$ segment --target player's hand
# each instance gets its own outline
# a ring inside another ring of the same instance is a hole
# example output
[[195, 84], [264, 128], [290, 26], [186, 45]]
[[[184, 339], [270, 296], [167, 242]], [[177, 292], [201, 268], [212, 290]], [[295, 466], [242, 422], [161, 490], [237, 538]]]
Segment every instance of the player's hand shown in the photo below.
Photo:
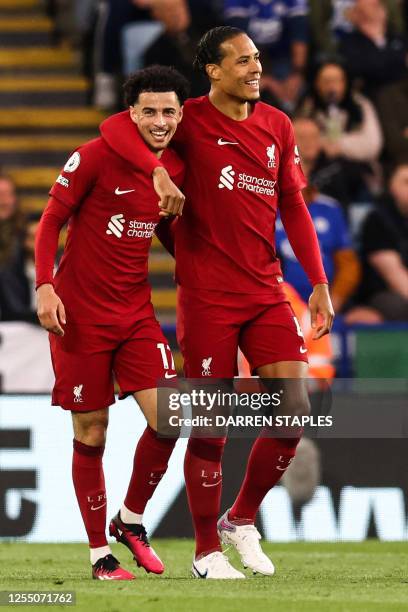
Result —
[[315, 332], [312, 339], [316, 340], [329, 333], [332, 327], [335, 314], [331, 301], [327, 284], [316, 284], [309, 299], [309, 307], [311, 315], [311, 325]]
[[170, 178], [164, 167], [157, 167], [153, 172], [153, 184], [156, 192], [160, 199], [159, 206], [161, 210], [159, 214], [160, 216], [165, 217], [171, 215], [176, 215], [181, 216], [182, 214], [185, 198], [183, 194], [173, 182]]
[[66, 324], [65, 308], [61, 300], [55, 292], [53, 286], [50, 284], [43, 284], [37, 290], [37, 314], [42, 327], [48, 331], [62, 337], [64, 333], [62, 326]]

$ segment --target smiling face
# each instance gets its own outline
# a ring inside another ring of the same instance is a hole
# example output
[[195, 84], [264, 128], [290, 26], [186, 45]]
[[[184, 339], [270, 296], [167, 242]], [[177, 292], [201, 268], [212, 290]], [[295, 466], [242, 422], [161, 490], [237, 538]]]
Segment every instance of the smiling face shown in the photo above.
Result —
[[219, 64], [208, 64], [206, 68], [213, 88], [229, 96], [244, 102], [254, 102], [258, 100], [260, 96], [259, 89], [259, 84], [262, 71], [262, 67], [259, 58], [259, 52], [251, 39], [245, 34], [240, 34], [224, 42], [220, 46], [223, 56], [223, 58]]
[[175, 92], [142, 92], [134, 105], [130, 107], [130, 115], [133, 122], [137, 125], [141, 135], [147, 145], [154, 153], [159, 154], [167, 147], [176, 130], [178, 125], [182, 118], [182, 108]]

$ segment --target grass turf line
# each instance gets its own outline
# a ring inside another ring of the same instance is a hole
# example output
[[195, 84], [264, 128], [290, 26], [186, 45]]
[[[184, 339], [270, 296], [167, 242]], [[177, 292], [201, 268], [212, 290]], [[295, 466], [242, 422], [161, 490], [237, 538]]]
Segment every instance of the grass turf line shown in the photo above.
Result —
[[[53, 606], [61, 609], [77, 611], [95, 609], [99, 612], [207, 612], [211, 609], [217, 612], [257, 611], [304, 612], [401, 612], [408, 609], [408, 588], [407, 543], [369, 541], [361, 543], [319, 543], [263, 544], [264, 549], [272, 558], [277, 569], [274, 577], [254, 576], [247, 570], [248, 580], [226, 581], [199, 580], [190, 578], [193, 544], [190, 540], [156, 540], [153, 545], [167, 567], [163, 576], [154, 576], [136, 568], [127, 549], [117, 543], [111, 547], [125, 568], [136, 573], [137, 579], [131, 582], [105, 582], [91, 580], [87, 545], [80, 544], [33, 544], [6, 542], [0, 543], [0, 590], [46, 590], [76, 591], [77, 603], [75, 607]], [[239, 560], [234, 551], [228, 550], [228, 556], [235, 567], [240, 568]], [[50, 606], [35, 606], [35, 609], [50, 610]]]

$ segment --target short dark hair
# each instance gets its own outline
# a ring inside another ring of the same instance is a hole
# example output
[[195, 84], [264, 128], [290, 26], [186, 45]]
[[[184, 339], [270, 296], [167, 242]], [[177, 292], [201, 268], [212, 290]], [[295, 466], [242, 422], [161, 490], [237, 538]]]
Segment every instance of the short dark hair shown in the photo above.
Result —
[[153, 65], [137, 72], [130, 76], [123, 86], [125, 106], [132, 106], [137, 103], [140, 93], [147, 92], [175, 92], [181, 105], [183, 105], [189, 94], [189, 86], [188, 82], [184, 76], [174, 68], [169, 66]]
[[206, 64], [219, 64], [222, 60], [224, 55], [221, 49], [221, 45], [228, 40], [245, 33], [244, 31], [238, 28], [229, 26], [218, 26], [208, 31], [203, 35], [198, 44], [193, 64], [194, 69], [203, 73], [206, 74]]

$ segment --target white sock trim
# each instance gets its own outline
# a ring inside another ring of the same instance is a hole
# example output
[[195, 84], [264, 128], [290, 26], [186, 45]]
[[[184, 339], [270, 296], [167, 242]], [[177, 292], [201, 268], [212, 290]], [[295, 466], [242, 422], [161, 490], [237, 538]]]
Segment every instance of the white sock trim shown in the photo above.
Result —
[[99, 559], [104, 557], [107, 555], [112, 554], [111, 549], [109, 545], [104, 546], [96, 548], [91, 548], [90, 551], [90, 556], [91, 564], [94, 565]]
[[143, 514], [139, 514], [135, 513], [130, 510], [123, 504], [123, 505], [120, 511], [120, 517], [123, 522], [129, 524], [142, 524], [143, 522]]

